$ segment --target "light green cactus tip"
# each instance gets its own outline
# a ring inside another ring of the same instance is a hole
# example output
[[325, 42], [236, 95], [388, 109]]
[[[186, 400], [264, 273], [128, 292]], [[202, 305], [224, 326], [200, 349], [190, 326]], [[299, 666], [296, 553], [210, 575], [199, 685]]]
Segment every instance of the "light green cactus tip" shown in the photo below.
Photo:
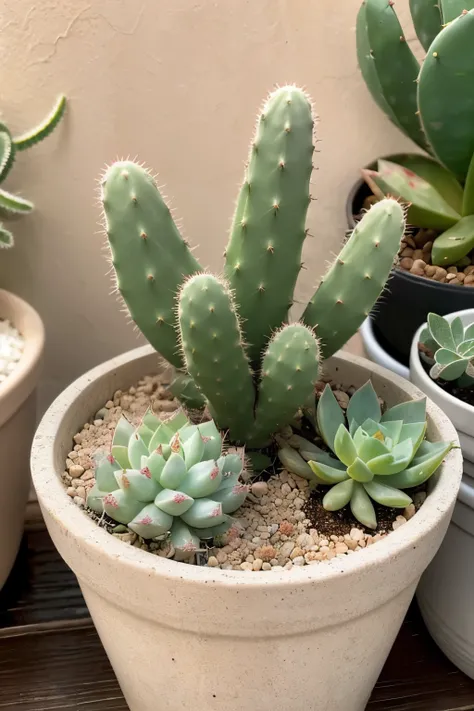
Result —
[[231, 516], [245, 501], [249, 488], [240, 478], [244, 468], [243, 454], [223, 454], [221, 436], [212, 420], [194, 426], [181, 411], [163, 423], [148, 410], [139, 427], [135, 428], [122, 416], [115, 429], [111, 452], [98, 462], [95, 473], [96, 481], [87, 498], [87, 506], [99, 514], [105, 513], [116, 522], [126, 526], [145, 540], [169, 537], [178, 557], [192, 556], [201, 546], [201, 541], [223, 534], [230, 529], [233, 523]]
[[[353, 515], [366, 528], [374, 529], [378, 526], [373, 501], [387, 507], [404, 508], [412, 502], [411, 497], [402, 490], [419, 486], [432, 476], [454, 444], [425, 441], [426, 425], [426, 400], [422, 399], [399, 404], [381, 413], [380, 402], [369, 380], [365, 385], [358, 389], [350, 400], [345, 414], [328, 384], [317, 403], [317, 429], [332, 455], [297, 435], [290, 437], [280, 454], [280, 459], [285, 466], [295, 473], [305, 476], [306, 472], [299, 469], [302, 461], [311, 472], [313, 483], [331, 487], [323, 497], [323, 507], [329, 511], [337, 511], [349, 504]], [[295, 469], [288, 454], [292, 447], [298, 448], [300, 461]]]
[[[6, 124], [0, 123], [0, 184], [6, 179], [14, 163], [17, 151], [22, 151], [38, 143], [51, 134], [64, 115], [66, 107], [66, 97], [61, 95], [50, 113], [39, 125], [21, 135], [13, 137]], [[8, 216], [26, 214], [32, 211], [34, 207], [33, 203], [26, 199], [0, 188], [0, 212]], [[13, 234], [0, 223], [0, 248], [11, 248], [14, 244]]]
[[413, 54], [402, 30], [393, 3], [386, 0], [364, 0], [359, 11], [356, 34], [358, 61], [364, 80], [375, 101], [393, 123], [433, 158], [420, 155], [401, 157], [398, 165], [380, 160], [376, 171], [363, 171], [363, 177], [376, 195], [397, 197], [409, 205], [408, 220], [412, 225], [434, 229], [441, 233], [434, 242], [432, 253], [433, 265], [450, 266], [462, 259], [474, 248], [474, 97], [472, 67], [474, 63], [474, 0], [441, 0], [438, 4], [427, 0], [409, 0], [414, 28], [427, 54], [420, 64]]
[[251, 144], [250, 157], [237, 203], [226, 252], [223, 278], [204, 272], [178, 229], [151, 173], [133, 161], [118, 161], [107, 169], [102, 181], [102, 198], [108, 239], [117, 285], [134, 321], [155, 349], [178, 370], [171, 389], [186, 408], [207, 408], [219, 428], [228, 430], [230, 441], [259, 449], [269, 444], [274, 433], [287, 425], [313, 395], [322, 357], [329, 357], [351, 337], [371, 310], [387, 280], [405, 229], [404, 208], [394, 199], [384, 199], [365, 215], [310, 301], [299, 323], [290, 323], [289, 313], [301, 265], [301, 252], [307, 232], [306, 217], [311, 198], [309, 192], [314, 146], [314, 117], [309, 96], [296, 86], [288, 85], [271, 92], [258, 116], [256, 132]]
[[445, 318], [434, 313], [428, 313], [427, 325], [420, 335], [420, 357], [432, 366], [430, 370], [430, 377], [435, 380], [440, 379], [446, 381], [455, 381], [455, 385], [461, 388], [467, 388], [474, 387], [474, 323], [464, 326], [461, 317], [456, 317], [450, 322]]

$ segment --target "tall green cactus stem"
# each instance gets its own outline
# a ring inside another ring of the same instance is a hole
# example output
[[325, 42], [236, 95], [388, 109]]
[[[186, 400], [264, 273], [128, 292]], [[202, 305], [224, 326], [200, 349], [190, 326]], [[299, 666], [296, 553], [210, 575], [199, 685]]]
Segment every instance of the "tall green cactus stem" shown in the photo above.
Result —
[[310, 102], [305, 94], [295, 87], [287, 86], [277, 90], [269, 96], [258, 121], [255, 137], [251, 147], [248, 167], [238, 201], [226, 254], [225, 275], [233, 290], [238, 304], [250, 361], [258, 367], [260, 353], [273, 332], [286, 318], [293, 301], [293, 292], [301, 266], [301, 255], [305, 234], [305, 221], [310, 199], [309, 188], [312, 169], [313, 141], [313, 120]]
[[[420, 68], [419, 64], [407, 43], [402, 28], [392, 7], [393, 3], [386, 0], [364, 0], [359, 12], [362, 16], [357, 23], [357, 40], [360, 55], [367, 46], [370, 54], [360, 65], [368, 87], [379, 106], [386, 101], [391, 109], [389, 116], [393, 113], [397, 122], [408, 137], [422, 148], [429, 151], [429, 147], [423, 132], [417, 111], [416, 84]], [[373, 79], [374, 71], [378, 80], [377, 84]]]
[[425, 51], [428, 51], [429, 47], [436, 36], [440, 31], [442, 27], [442, 19], [438, 0], [410, 0], [409, 4], [415, 30], [418, 38]]
[[102, 183], [102, 197], [108, 238], [119, 291], [125, 302], [135, 323], [155, 349], [175, 367], [181, 368], [183, 364], [175, 327], [176, 296], [184, 278], [202, 269], [178, 231], [167, 205], [161, 196], [154, 179], [147, 170], [131, 161], [122, 161], [113, 164], [105, 173]]
[[241, 442], [246, 440], [248, 432], [252, 428], [255, 393], [251, 372], [243, 344], [239, 321], [232, 295], [224, 282], [209, 274], [197, 274], [186, 281], [180, 293], [178, 312], [182, 347], [187, 369], [209, 402], [209, 409], [221, 428], [228, 429], [232, 441]]
[[327, 358], [343, 346], [368, 315], [383, 289], [388, 278], [403, 235], [405, 226], [404, 211], [401, 205], [395, 201], [385, 199], [375, 204], [364, 216], [355, 229], [309, 303], [302, 317], [305, 324], [315, 329], [320, 340], [323, 358]]
[[38, 143], [43, 140], [52, 133], [61, 120], [66, 110], [66, 97], [61, 94], [52, 110], [48, 115], [40, 124], [24, 133], [14, 138], [14, 144], [17, 150], [22, 151]]
[[474, 10], [469, 10], [453, 20], [434, 40], [423, 63], [418, 84], [418, 105], [425, 133], [438, 159], [463, 182], [466, 178], [474, 148], [474, 103], [472, 99], [474, 82]]
[[260, 387], [254, 427], [248, 442], [250, 446], [264, 446], [273, 432], [277, 432], [293, 418], [299, 407], [310, 399], [313, 395], [319, 372], [319, 344], [313, 332], [302, 324], [289, 324], [274, 334], [263, 357]]

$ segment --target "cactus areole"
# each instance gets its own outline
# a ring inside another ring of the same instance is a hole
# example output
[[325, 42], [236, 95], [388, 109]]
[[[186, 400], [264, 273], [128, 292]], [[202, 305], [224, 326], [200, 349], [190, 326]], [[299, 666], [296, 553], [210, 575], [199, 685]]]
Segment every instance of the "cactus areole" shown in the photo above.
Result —
[[426, 0], [410, 0], [410, 11], [417, 36], [426, 52], [423, 62], [419, 63], [406, 40], [391, 0], [364, 0], [359, 11], [356, 30], [358, 63], [365, 82], [376, 103], [402, 132], [431, 157], [422, 154], [409, 157], [399, 165], [379, 159], [377, 170], [362, 170], [363, 177], [376, 197], [393, 196], [409, 205], [407, 220], [412, 226], [436, 230], [440, 234], [434, 241], [431, 257], [433, 265], [442, 267], [459, 266], [474, 247], [474, 0], [441, 0], [437, 3]]
[[285, 426], [313, 397], [322, 358], [331, 356], [352, 336], [373, 307], [388, 277], [405, 228], [404, 209], [395, 199], [382, 199], [364, 216], [308, 303], [300, 321], [290, 323], [289, 312], [294, 300], [294, 289], [302, 264], [302, 247], [307, 234], [306, 217], [311, 200], [310, 185], [314, 147], [314, 115], [308, 94], [290, 84], [271, 92], [259, 115], [225, 253], [223, 278], [205, 272], [181, 235], [150, 171], [134, 161], [118, 161], [107, 168], [101, 182], [105, 225], [117, 287], [136, 325], [158, 352], [176, 368], [173, 391], [187, 409], [207, 409], [217, 426], [228, 433], [229, 441], [255, 448], [267, 446], [275, 432]]

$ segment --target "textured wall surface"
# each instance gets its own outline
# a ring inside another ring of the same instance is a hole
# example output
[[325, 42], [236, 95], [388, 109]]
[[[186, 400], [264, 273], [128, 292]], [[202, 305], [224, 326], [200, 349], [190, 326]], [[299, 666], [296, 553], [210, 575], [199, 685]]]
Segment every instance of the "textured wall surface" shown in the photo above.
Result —
[[[28, 299], [39, 310], [46, 323], [48, 340], [41, 406], [45, 406], [65, 384], [94, 364], [141, 343], [111, 296], [97, 206], [97, 180], [106, 162], [129, 155], [145, 161], [160, 175], [190, 241], [198, 246], [200, 262], [216, 270], [220, 268], [230, 220], [257, 109], [268, 90], [278, 83], [296, 82], [311, 92], [320, 119], [313, 193], [317, 200], [312, 205], [308, 224], [314, 237], [306, 242], [305, 263], [297, 293], [302, 300], [308, 297], [345, 234], [344, 201], [361, 165], [380, 154], [411, 147], [373, 104], [359, 75], [355, 53], [355, 20], [360, 0], [159, 0], [3, 0], [0, 10], [3, 118], [17, 132], [42, 118], [60, 91], [67, 92], [70, 104], [66, 121], [48, 141], [20, 157], [6, 188], [17, 189], [37, 203], [37, 212], [13, 224], [17, 248], [0, 258], [0, 284]], [[406, 0], [399, 0], [397, 8], [406, 11]]]

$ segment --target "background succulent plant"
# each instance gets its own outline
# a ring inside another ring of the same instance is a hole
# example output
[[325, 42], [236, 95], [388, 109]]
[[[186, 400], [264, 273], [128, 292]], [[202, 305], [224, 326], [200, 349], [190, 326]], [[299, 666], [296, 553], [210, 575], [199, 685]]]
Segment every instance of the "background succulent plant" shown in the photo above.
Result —
[[269, 96], [259, 116], [225, 254], [224, 279], [205, 272], [180, 234], [150, 172], [132, 161], [119, 161], [107, 169], [102, 181], [102, 196], [107, 234], [118, 288], [134, 321], [155, 349], [178, 370], [173, 392], [189, 407], [207, 407], [220, 429], [228, 430], [231, 441], [258, 447], [267, 445], [273, 432], [286, 425], [312, 395], [322, 359], [338, 350], [366, 318], [387, 280], [404, 231], [404, 210], [394, 199], [383, 200], [366, 213], [306, 307], [300, 322], [288, 324], [305, 236], [314, 143], [313, 138], [314, 117], [308, 96], [295, 86], [283, 86]]
[[[280, 460], [287, 468], [317, 484], [331, 486], [323, 499], [323, 507], [329, 511], [337, 511], [349, 504], [354, 517], [365, 526], [372, 529], [377, 527], [376, 515], [372, 500], [387, 507], [404, 508], [413, 501], [404, 491], [424, 483], [436, 470], [452, 447], [452, 443], [430, 442], [424, 439], [426, 431], [426, 399], [398, 404], [382, 413], [379, 401], [371, 382], [369, 381], [352, 395], [345, 413], [338, 403], [329, 385], [326, 386], [318, 402], [316, 413], [317, 430], [331, 453], [297, 435], [292, 435], [279, 451]], [[290, 454], [293, 446], [300, 451]]]
[[118, 523], [126, 525], [145, 540], [170, 535], [171, 542], [178, 556], [184, 557], [194, 554], [200, 547], [200, 541], [224, 533], [231, 527], [233, 520], [229, 515], [241, 506], [248, 494], [248, 486], [239, 480], [244, 468], [243, 456], [235, 453], [224, 454], [222, 450], [222, 438], [213, 420], [194, 426], [181, 411], [163, 423], [148, 410], [139, 428], [135, 428], [123, 415], [115, 429], [111, 452], [99, 461], [95, 471], [96, 483], [88, 494], [87, 506], [99, 514], [105, 513]]
[[420, 343], [419, 348], [421, 357], [432, 366], [430, 370], [430, 377], [447, 381], [454, 381], [457, 386], [462, 388], [469, 387], [474, 387], [474, 323], [464, 327], [461, 318], [457, 317], [450, 322], [446, 318], [430, 312], [427, 321], [427, 325], [420, 335]]
[[[51, 134], [60, 121], [65, 112], [66, 104], [66, 97], [61, 95], [49, 115], [36, 127], [14, 138], [5, 123], [0, 123], [0, 183], [4, 182], [10, 172], [15, 160], [16, 152], [24, 150], [38, 143]], [[0, 212], [10, 216], [29, 213], [34, 207], [33, 203], [19, 196], [0, 188]], [[0, 223], [0, 248], [9, 248], [13, 246], [14, 240], [12, 233]]]
[[455, 265], [474, 248], [474, 87], [473, 81], [474, 51], [474, 0], [460, 2], [449, 0], [410, 0], [410, 7], [414, 27], [426, 54], [421, 66], [411, 49], [395, 12], [393, 0], [363, 0], [357, 19], [357, 50], [359, 66], [367, 86], [377, 104], [400, 130], [433, 158], [422, 155], [405, 156], [398, 164], [380, 159], [376, 170], [364, 170], [362, 174], [376, 196], [392, 195], [409, 204], [408, 223], [423, 228], [430, 228], [442, 232], [434, 243], [431, 257], [434, 265], [443, 266]]

